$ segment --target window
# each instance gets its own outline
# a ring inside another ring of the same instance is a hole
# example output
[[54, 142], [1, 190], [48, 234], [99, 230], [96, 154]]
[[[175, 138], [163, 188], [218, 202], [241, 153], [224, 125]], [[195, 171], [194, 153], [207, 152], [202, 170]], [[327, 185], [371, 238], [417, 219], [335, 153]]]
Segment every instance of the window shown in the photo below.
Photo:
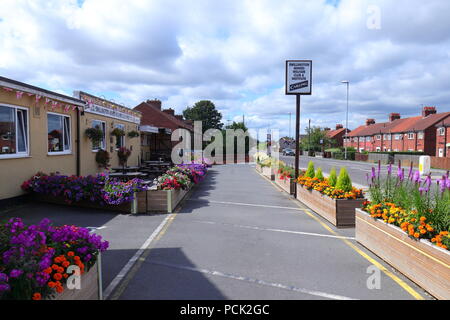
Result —
[[61, 115], [60, 114], [48, 113], [48, 152], [53, 154], [56, 153], [69, 153], [71, 150], [71, 139], [70, 118], [69, 116]]
[[395, 136], [395, 140], [400, 140], [401, 138], [401, 134], [396, 134]]
[[93, 120], [92, 123], [92, 127], [101, 129], [103, 134], [102, 136], [102, 140], [101, 141], [97, 143], [93, 143], [92, 150], [95, 151], [102, 149], [105, 150], [106, 148], [106, 138], [105, 134], [106, 130], [106, 123], [103, 121], [97, 120]]
[[377, 140], [381, 140], [381, 135], [377, 135], [376, 138]]
[[414, 133], [408, 133], [408, 139], [410, 140], [414, 139]]
[[422, 130], [421, 132], [418, 132], [417, 136], [418, 134], [418, 139], [424, 139], [424, 133]]
[[25, 109], [17, 107], [0, 105], [0, 157], [7, 157], [14, 155], [24, 156], [28, 155], [28, 111]]
[[384, 140], [389, 140], [387, 141], [391, 140], [391, 135], [389, 134], [384, 134]]
[[[116, 148], [118, 149], [125, 146], [125, 136], [121, 136], [116, 139]], [[125, 125], [121, 124], [115, 124], [114, 127], [123, 130], [125, 133]]]
[[440, 136], [444, 136], [445, 134], [445, 129], [446, 128], [442, 127], [438, 129], [438, 133]]

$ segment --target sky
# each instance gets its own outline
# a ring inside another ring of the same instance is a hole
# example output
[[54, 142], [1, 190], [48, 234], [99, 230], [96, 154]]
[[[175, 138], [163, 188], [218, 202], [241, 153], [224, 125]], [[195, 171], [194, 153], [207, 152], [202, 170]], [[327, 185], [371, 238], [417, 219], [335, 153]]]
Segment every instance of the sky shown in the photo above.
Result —
[[346, 87], [340, 80], [349, 80], [349, 128], [353, 129], [364, 123], [366, 118], [375, 118], [377, 122], [387, 121], [389, 112], [399, 112], [403, 117], [420, 115], [422, 106], [436, 106], [439, 112], [450, 111], [450, 0], [278, 0], [229, 0], [225, 1], [211, 0], [173, 1], [168, 0], [0, 0], [0, 75], [69, 95], [75, 90], [81, 90], [111, 99], [132, 108], [147, 99], [161, 99], [164, 108], [174, 108], [178, 113], [200, 100], [212, 100], [223, 115], [223, 122], [240, 121], [244, 114], [247, 127], [279, 129], [281, 135], [288, 135], [290, 123], [292, 135], [295, 123], [295, 96], [285, 96], [285, 61], [291, 59], [308, 59], [313, 61], [313, 95], [301, 97], [301, 132], [311, 118], [311, 125], [334, 128], [337, 123], [346, 124]]

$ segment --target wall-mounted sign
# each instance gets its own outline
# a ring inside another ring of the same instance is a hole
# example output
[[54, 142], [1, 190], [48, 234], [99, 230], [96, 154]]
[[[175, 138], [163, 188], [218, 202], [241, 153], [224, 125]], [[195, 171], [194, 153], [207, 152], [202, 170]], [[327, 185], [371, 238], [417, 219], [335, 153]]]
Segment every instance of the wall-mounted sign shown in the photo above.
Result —
[[97, 105], [92, 103], [88, 103], [85, 108], [85, 112], [97, 114], [117, 119], [135, 123], [138, 124], [140, 123], [140, 118], [120, 111]]
[[285, 91], [287, 95], [312, 95], [312, 60], [286, 60], [286, 76]]

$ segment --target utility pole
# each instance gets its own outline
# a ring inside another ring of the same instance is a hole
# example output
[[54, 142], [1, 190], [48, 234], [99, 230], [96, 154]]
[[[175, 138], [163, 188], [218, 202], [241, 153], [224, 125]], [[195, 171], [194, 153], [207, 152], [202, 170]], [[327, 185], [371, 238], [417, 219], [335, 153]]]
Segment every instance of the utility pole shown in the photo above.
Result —
[[[348, 118], [349, 100], [349, 81], [345, 80], [344, 80], [340, 82], [347, 85], [347, 103], [346, 116], [346, 120], [345, 137], [346, 142], [348, 138]], [[347, 160], [347, 142], [345, 145], [345, 160]]]
[[312, 153], [310, 152], [311, 146], [311, 119], [309, 119], [309, 121], [308, 128], [309, 126], [308, 133], [308, 156]]

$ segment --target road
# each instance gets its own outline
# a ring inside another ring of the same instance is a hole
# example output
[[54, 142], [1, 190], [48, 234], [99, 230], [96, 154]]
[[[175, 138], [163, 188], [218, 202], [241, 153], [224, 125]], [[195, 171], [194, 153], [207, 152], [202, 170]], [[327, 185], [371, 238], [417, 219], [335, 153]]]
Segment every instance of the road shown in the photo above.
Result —
[[[324, 173], [329, 173], [334, 166], [337, 170], [337, 174], [339, 174], [339, 168], [345, 166], [353, 182], [361, 187], [367, 188], [368, 184], [366, 175], [371, 173], [372, 167], [376, 167], [378, 164], [363, 162], [322, 158], [304, 156], [300, 156], [299, 167], [305, 169], [307, 168], [309, 161], [313, 161], [315, 165], [315, 168], [321, 167]], [[280, 155], [280, 159], [287, 164], [293, 166], [295, 163], [295, 156], [284, 156]], [[433, 168], [432, 173], [433, 180], [440, 178], [446, 171], [434, 169]], [[387, 175], [387, 165], [382, 165], [381, 170], [382, 175]], [[393, 172], [396, 174], [396, 167], [394, 166]], [[408, 171], [409, 167], [405, 170]]]
[[[398, 279], [403, 280], [412, 291], [425, 298], [430, 298], [426, 293], [354, 241], [354, 229], [337, 229], [315, 215], [301, 204], [276, 188], [271, 182], [262, 177], [249, 165], [226, 165], [213, 167], [205, 181], [199, 185], [177, 213], [167, 216], [165, 222], [131, 271], [125, 275], [109, 298], [114, 299], [272, 299], [414, 299], [399, 283]], [[366, 260], [361, 252], [366, 253], [396, 275], [396, 281], [381, 272], [381, 288], [372, 290], [367, 287], [368, 271], [373, 261]]]

